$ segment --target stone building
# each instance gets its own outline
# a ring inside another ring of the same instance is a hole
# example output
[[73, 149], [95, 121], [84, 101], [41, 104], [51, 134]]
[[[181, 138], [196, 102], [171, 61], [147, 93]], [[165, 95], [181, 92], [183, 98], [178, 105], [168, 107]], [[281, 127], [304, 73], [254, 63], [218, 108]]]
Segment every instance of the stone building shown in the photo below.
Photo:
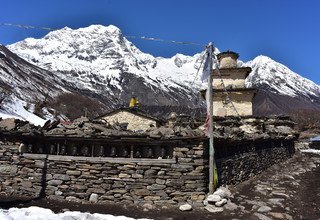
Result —
[[137, 107], [131, 107], [127, 108], [125, 107], [121, 107], [98, 117], [98, 119], [102, 119], [106, 121], [110, 124], [112, 125], [117, 124], [121, 124], [128, 123], [127, 128], [128, 130], [137, 131], [145, 131], [151, 127], [157, 127], [163, 123], [164, 122], [160, 119], [155, 117], [148, 114]]
[[249, 116], [253, 114], [252, 104], [256, 91], [254, 88], [245, 88], [245, 80], [251, 71], [251, 67], [237, 67], [237, 60], [239, 56], [236, 52], [228, 51], [227, 52], [223, 52], [217, 55], [219, 66], [220, 76], [217, 69], [213, 70], [213, 111], [214, 116], [237, 116], [238, 114], [242, 116]]

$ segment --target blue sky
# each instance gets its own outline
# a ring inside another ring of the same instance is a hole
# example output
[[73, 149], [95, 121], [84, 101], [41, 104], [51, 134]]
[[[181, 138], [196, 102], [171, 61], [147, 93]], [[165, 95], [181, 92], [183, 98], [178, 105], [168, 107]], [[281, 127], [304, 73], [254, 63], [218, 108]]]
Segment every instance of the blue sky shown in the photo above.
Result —
[[[40, 0], [0, 0], [1, 6], [0, 23], [9, 23], [60, 28], [67, 26], [73, 28], [85, 27], [91, 24], [114, 25], [119, 27], [125, 35], [133, 35], [162, 38], [169, 40], [176, 40], [197, 42], [206, 44], [211, 41], [222, 51], [229, 49], [238, 52], [241, 60], [247, 61], [262, 53], [287, 66], [294, 71], [320, 84], [320, 64], [319, 60], [320, 42], [320, 0], [246, 0], [242, 1], [236, 0], [223, 1], [205, 0], [190, 1], [186, 0], [163, 0], [159, 1], [139, 0], [59, 0], [52, 1]], [[156, 56], [168, 57], [178, 53], [192, 55], [204, 49], [198, 46], [186, 46], [139, 40], [131, 40], [135, 45], [143, 51]], [[22, 29], [11, 27], [0, 26], [0, 43], [5, 45], [13, 43], [28, 37], [40, 38], [48, 32], [42, 30], [30, 29]]]

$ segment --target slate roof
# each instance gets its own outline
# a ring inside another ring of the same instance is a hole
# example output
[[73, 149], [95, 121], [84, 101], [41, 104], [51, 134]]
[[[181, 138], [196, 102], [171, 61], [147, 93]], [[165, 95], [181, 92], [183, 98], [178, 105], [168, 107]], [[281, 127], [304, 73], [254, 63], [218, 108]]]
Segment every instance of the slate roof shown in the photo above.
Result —
[[160, 123], [164, 123], [165, 121], [164, 119], [157, 117], [154, 116], [149, 114], [138, 107], [122, 107], [118, 108], [103, 114], [95, 118], [98, 119], [99, 119], [109, 115], [117, 113], [122, 111], [126, 111], [139, 116], [153, 120]]

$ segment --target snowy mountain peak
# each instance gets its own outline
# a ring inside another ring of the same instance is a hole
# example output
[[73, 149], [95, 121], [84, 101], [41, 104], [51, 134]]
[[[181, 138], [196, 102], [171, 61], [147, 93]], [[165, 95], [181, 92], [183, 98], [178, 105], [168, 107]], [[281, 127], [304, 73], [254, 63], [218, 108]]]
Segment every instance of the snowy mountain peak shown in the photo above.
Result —
[[270, 57], [263, 55], [259, 55], [252, 60], [255, 62], [266, 62], [275, 61], [270, 58]]
[[117, 27], [113, 25], [105, 26], [97, 24], [93, 25], [91, 25], [87, 27], [83, 28], [79, 28], [78, 31], [80, 31], [92, 33], [92, 32], [99, 33], [104, 33], [106, 32], [116, 34], [122, 34], [120, 29]]
[[[178, 87], [185, 90], [190, 83], [194, 81], [195, 74], [200, 62], [200, 53], [193, 56], [187, 56], [179, 53], [171, 58], [156, 58], [151, 55], [142, 52], [123, 36], [119, 28], [112, 25], [107, 26], [97, 25], [91, 25], [91, 26], [74, 30], [66, 27], [60, 30], [52, 31], [41, 39], [37, 39], [29, 38], [23, 41], [7, 46], [9, 49], [28, 61], [45, 69], [52, 71], [64, 72], [65, 77], [77, 77], [77, 83], [80, 88], [84, 88], [92, 90], [96, 90], [96, 83], [103, 84], [107, 81], [109, 85], [107, 88], [114, 87], [121, 89], [122, 87], [120, 78], [122, 73], [130, 73], [144, 78], [146, 82], [158, 87], [160, 82], [162, 89], [167, 90], [171, 87]], [[199, 80], [196, 85], [200, 85]]]
[[79, 34], [103, 34], [110, 35], [121, 36], [122, 34], [121, 30], [117, 27], [113, 25], [106, 26], [100, 25], [90, 25], [90, 26], [82, 28], [76, 29], [72, 29], [68, 27], [65, 27], [61, 29], [53, 31], [47, 34], [45, 37], [55, 36], [69, 32], [73, 32]]
[[255, 86], [262, 89], [266, 89], [270, 90], [275, 93], [292, 96], [290, 97], [304, 96], [307, 98], [312, 100], [314, 97], [318, 97], [320, 94], [320, 86], [309, 80], [292, 71], [287, 67], [282, 64], [275, 61], [269, 57], [263, 55], [259, 55], [253, 60], [243, 64], [245, 66], [249, 66], [253, 69], [251, 73], [248, 77], [246, 83], [248, 87]]

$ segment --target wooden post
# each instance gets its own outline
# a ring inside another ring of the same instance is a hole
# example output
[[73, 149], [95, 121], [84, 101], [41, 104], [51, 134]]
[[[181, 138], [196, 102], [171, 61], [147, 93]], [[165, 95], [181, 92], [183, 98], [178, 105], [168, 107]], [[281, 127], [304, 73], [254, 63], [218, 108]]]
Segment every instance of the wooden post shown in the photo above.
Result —
[[208, 46], [209, 51], [210, 63], [209, 61], [210, 73], [208, 82], [208, 86], [209, 92], [208, 90], [209, 100], [209, 117], [210, 115], [209, 126], [209, 192], [211, 195], [214, 191], [214, 185], [215, 179], [214, 181], [215, 175], [214, 176], [215, 169], [214, 154], [213, 125], [213, 84], [212, 86], [213, 80], [213, 74], [212, 76], [213, 66], [212, 60], [213, 54], [213, 46], [211, 42], [210, 42]]

